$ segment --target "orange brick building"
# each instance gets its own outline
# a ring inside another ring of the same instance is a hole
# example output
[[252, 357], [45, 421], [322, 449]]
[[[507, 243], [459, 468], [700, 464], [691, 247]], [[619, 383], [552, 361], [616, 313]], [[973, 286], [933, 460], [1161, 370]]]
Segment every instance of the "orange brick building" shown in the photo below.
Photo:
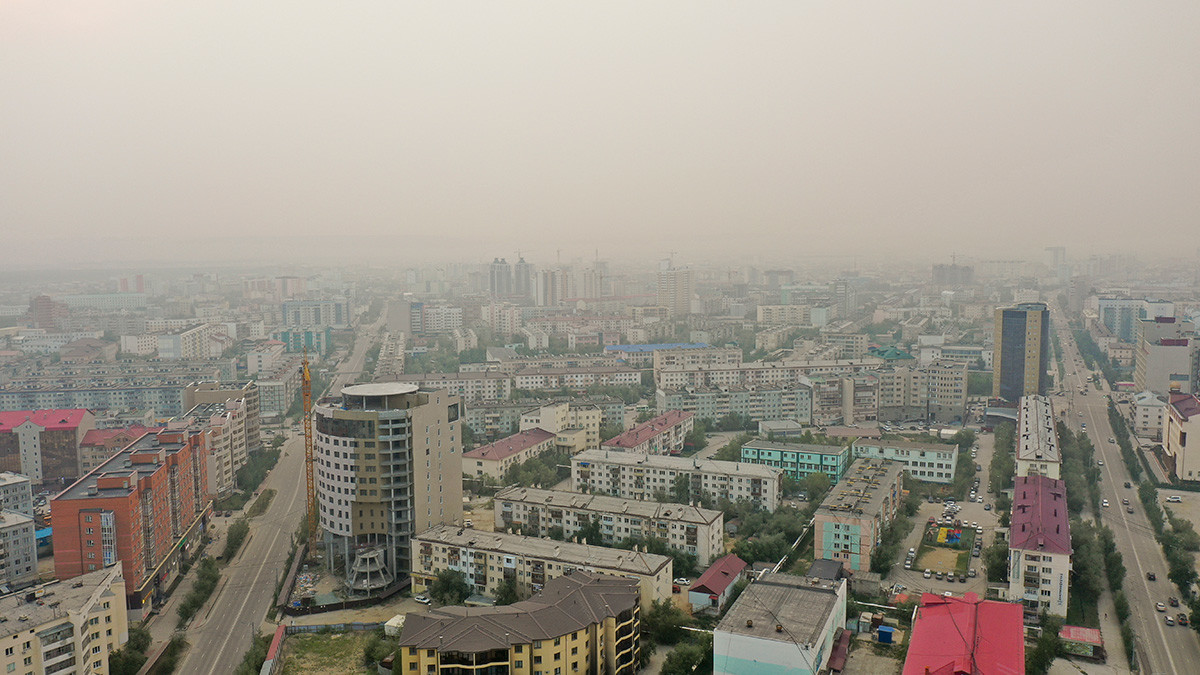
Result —
[[123, 567], [131, 619], [142, 616], [164, 593], [179, 570], [181, 559], [202, 536], [210, 507], [206, 486], [207, 451], [204, 433], [189, 431], [161, 431], [141, 436], [51, 500], [56, 577], [62, 581], [120, 562]]

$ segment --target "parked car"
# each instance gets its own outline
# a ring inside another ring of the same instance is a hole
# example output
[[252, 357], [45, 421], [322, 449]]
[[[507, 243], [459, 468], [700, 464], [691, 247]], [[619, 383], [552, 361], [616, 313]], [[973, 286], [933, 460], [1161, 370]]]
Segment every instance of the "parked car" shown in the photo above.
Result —
[[1168, 615], [1169, 616], [1165, 616], [1165, 621], [1166, 625], [1171, 626], [1175, 625], [1175, 623], [1172, 617]]
[[1132, 506], [1128, 506], [1130, 507], [1126, 507], [1126, 510], [1127, 514], [1133, 514], [1134, 512], [1134, 510]]
[[930, 569], [925, 569], [923, 573], [923, 578], [928, 579], [932, 577], [932, 573]]
[[944, 572], [940, 571], [939, 570], [936, 574], [936, 579], [939, 580], [944, 580], [945, 576]]
[[1165, 612], [1166, 610], [1166, 604], [1162, 602], [1158, 602], [1157, 604], [1156, 602], [1156, 611], [1161, 612]]
[[1101, 506], [1104, 507], [1109, 507], [1110, 505], [1108, 500], [1104, 498], [1101, 502]]
[[1156, 581], [1157, 577], [1156, 578], [1156, 573], [1152, 572], [1147, 572], [1146, 576], [1148, 581]]
[[992, 509], [992, 505], [990, 504], [985, 504], [984, 508], [986, 512], [987, 511], [991, 511]]
[[1125, 481], [1124, 484], [1124, 488], [1131, 488], [1131, 482], [1129, 481]]
[[1182, 503], [1182, 498], [1178, 495], [1171, 495], [1165, 500], [1169, 503]]
[[968, 576], [972, 578], [976, 578], [977, 576], [977, 570], [974, 568], [970, 568], [968, 572]]
[[1171, 596], [1168, 600], [1169, 605], [1172, 607], [1179, 607], [1179, 601], [1177, 597]]
[[414, 596], [414, 600], [421, 604], [426, 605], [431, 605], [431, 600], [429, 596], [423, 593], [416, 596]]

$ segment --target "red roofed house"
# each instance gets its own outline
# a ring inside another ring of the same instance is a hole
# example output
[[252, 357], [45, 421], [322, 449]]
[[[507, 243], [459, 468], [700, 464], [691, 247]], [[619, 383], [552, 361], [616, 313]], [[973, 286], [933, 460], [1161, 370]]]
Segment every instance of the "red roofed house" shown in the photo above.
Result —
[[749, 565], [734, 554], [729, 554], [715, 561], [691, 586], [688, 591], [689, 601], [692, 605], [693, 611], [697, 611], [708, 608], [719, 609], [728, 598], [729, 591]]
[[650, 455], [681, 454], [686, 436], [694, 429], [694, 413], [675, 410], [667, 412], [636, 426], [601, 444], [602, 449]]
[[1020, 604], [983, 600], [977, 594], [968, 593], [963, 597], [948, 597], [925, 592], [916, 615], [902, 675], [1022, 675], [1025, 671], [1025, 653], [1022, 610]]
[[1010, 577], [1007, 600], [1022, 602], [1026, 613], [1031, 619], [1041, 614], [1051, 614], [1065, 617], [1067, 613], [1068, 593], [1072, 551], [1064, 482], [1044, 476], [1020, 476], [1015, 479], [1013, 503], [1009, 534], [1009, 561]]
[[1188, 441], [1190, 435], [1192, 440], [1191, 449], [1200, 448], [1200, 400], [1193, 394], [1172, 393], [1163, 416], [1163, 447], [1168, 467], [1180, 480], [1200, 480], [1200, 453], [1190, 455]]
[[556, 434], [539, 428], [534, 428], [514, 434], [487, 445], [463, 453], [463, 472], [469, 475], [481, 476], [488, 475], [500, 480], [508, 469], [545, 452], [555, 449]]
[[12, 471], [29, 477], [34, 484], [73, 481], [85, 472], [81, 467], [80, 445], [86, 432], [95, 427], [95, 416], [87, 409], [58, 409], [50, 410], [0, 412], [0, 471]]

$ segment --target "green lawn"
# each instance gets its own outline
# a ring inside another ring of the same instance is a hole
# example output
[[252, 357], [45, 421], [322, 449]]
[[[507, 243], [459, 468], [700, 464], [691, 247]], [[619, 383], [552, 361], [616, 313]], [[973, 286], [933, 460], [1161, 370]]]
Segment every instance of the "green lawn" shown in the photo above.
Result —
[[367, 630], [363, 632], [296, 634], [287, 637], [283, 646], [285, 657], [283, 671], [283, 675], [360, 674], [369, 674], [374, 675], [375, 671], [362, 665], [364, 646], [373, 634]]

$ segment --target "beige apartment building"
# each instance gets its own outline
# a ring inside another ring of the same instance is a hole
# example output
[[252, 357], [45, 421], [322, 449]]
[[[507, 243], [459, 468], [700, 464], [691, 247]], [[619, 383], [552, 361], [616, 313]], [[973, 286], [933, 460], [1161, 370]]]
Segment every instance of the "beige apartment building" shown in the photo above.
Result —
[[[558, 402], [527, 411], [520, 416], [519, 429], [523, 431], [538, 428], [560, 436], [556, 443], [560, 449], [569, 451], [573, 454], [588, 449], [598, 448], [600, 444], [600, 430], [604, 417], [603, 412], [598, 406], [565, 402]], [[577, 430], [582, 432], [581, 442], [574, 440], [578, 437]]]
[[872, 552], [881, 542], [883, 529], [895, 519], [903, 498], [902, 477], [905, 465], [894, 461], [871, 458], [860, 458], [852, 464], [841, 481], [832, 488], [815, 513], [815, 529], [814, 534], [815, 558], [839, 561], [849, 571], [869, 571]]
[[688, 502], [709, 500], [714, 504], [721, 499], [749, 502], [758, 508], [773, 511], [778, 508], [782, 487], [782, 470], [761, 465], [704, 459], [626, 453], [600, 450], [581, 453], [572, 458], [572, 486], [575, 491], [610, 495], [627, 499], [654, 501], [659, 497], [674, 499], [673, 489], [679, 476], [685, 476], [689, 489]]
[[724, 518], [721, 511], [673, 503], [662, 503], [564, 491], [514, 487], [504, 489], [495, 495], [495, 527], [497, 531], [513, 530], [536, 536], [546, 537], [556, 527], [570, 540], [583, 527], [597, 523], [604, 540], [590, 544], [611, 544], [632, 537], [644, 539], [657, 538], [677, 550], [695, 555], [700, 566], [705, 567], [723, 554]]
[[647, 610], [656, 600], [670, 599], [673, 567], [671, 558], [642, 551], [629, 551], [599, 546], [495, 532], [488, 532], [442, 525], [413, 536], [412, 590], [417, 593], [424, 592], [442, 570], [450, 569], [462, 572], [475, 593], [494, 596], [500, 584], [506, 580], [514, 582], [519, 595], [526, 596], [542, 591], [548, 581], [579, 570], [637, 580], [641, 607]]
[[489, 476], [500, 481], [508, 470], [530, 459], [555, 449], [556, 434], [539, 428], [533, 428], [512, 435], [463, 453], [463, 470], [470, 476]]

